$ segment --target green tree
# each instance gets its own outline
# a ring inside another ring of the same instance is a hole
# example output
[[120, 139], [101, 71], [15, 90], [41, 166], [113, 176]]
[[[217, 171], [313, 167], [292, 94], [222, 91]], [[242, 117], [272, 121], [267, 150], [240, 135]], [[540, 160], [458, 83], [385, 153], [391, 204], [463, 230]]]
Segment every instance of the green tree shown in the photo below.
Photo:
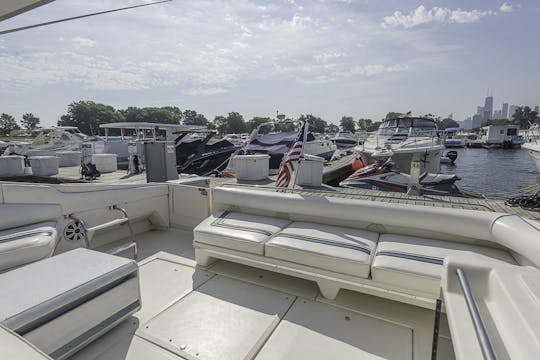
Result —
[[[246, 128], [247, 132], [251, 132], [261, 124], [272, 121], [271, 118], [267, 117], [261, 117], [255, 116], [257, 117], [254, 117], [246, 123]], [[266, 126], [261, 129], [261, 133], [264, 133], [270, 131], [271, 126], [266, 127]]]
[[447, 118], [441, 120], [439, 119], [436, 120], [436, 123], [439, 130], [443, 130], [449, 128], [455, 127], [459, 127], [460, 126], [459, 123], [451, 119]]
[[227, 117], [226, 120], [226, 133], [242, 133], [246, 131], [246, 124], [244, 120], [242, 115], [237, 112], [230, 112]]
[[40, 119], [32, 114], [33, 113], [24, 113], [22, 117], [21, 123], [23, 127], [29, 130], [34, 130], [40, 123]]
[[403, 114], [398, 112], [388, 112], [384, 120], [388, 120], [398, 118], [402, 116], [403, 116]]
[[215, 116], [213, 123], [219, 134], [225, 134], [226, 132], [226, 119], [224, 116], [220, 115], [219, 116]]
[[357, 121], [358, 127], [359, 129], [363, 130], [367, 130], [373, 123], [371, 119], [367, 119], [361, 118]]
[[327, 126], [328, 126], [327, 122], [322, 119], [311, 114], [307, 114], [309, 115], [301, 115], [299, 118], [300, 121], [308, 121], [309, 125], [309, 130], [313, 132], [320, 133], [324, 133]]
[[58, 126], [73, 126], [78, 127], [81, 132], [94, 135], [98, 133], [100, 124], [124, 121], [124, 115], [120, 112], [117, 111], [111, 106], [100, 104], [90, 101], [79, 101], [69, 104], [67, 114], [61, 116], [61, 118], [58, 122]]
[[512, 124], [512, 121], [505, 119], [490, 119], [492, 120], [488, 120], [482, 123], [481, 127], [483, 127], [491, 125], [508, 125]]
[[199, 125], [206, 126], [208, 125], [208, 121], [204, 115], [202, 114], [198, 114], [196, 111], [192, 110], [185, 110], [183, 113], [184, 124], [187, 125]]
[[538, 116], [538, 112], [534, 111], [528, 106], [518, 106], [512, 117], [513, 124], [519, 125], [520, 129], [525, 129], [529, 127], [533, 123], [537, 122]]
[[3, 135], [9, 135], [10, 132], [14, 130], [19, 130], [20, 128], [14, 117], [8, 114], [4, 113], [3, 112], [0, 116], [0, 133]]
[[366, 130], [369, 132], [377, 131], [382, 123], [383, 122], [375, 122], [371, 124]]
[[136, 107], [129, 107], [123, 110], [119, 110], [123, 117], [126, 122], [146, 122], [157, 123], [176, 124], [180, 124], [182, 120], [183, 116], [182, 112], [176, 107], [172, 107], [169, 106], [165, 107], [146, 107], [142, 108]]
[[345, 116], [343, 116], [340, 122], [341, 128], [345, 131], [355, 132], [355, 123], [353, 117]]
[[325, 132], [329, 133], [333, 133], [334, 134], [338, 132], [339, 132], [339, 127], [336, 125], [332, 123], [330, 123], [325, 130]]

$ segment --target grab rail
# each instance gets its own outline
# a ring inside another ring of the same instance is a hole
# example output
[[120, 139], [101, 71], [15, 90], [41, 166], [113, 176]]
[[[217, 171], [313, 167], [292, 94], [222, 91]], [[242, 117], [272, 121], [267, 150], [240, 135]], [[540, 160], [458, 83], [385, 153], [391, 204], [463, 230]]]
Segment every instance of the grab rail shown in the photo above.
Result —
[[121, 218], [114, 219], [105, 223], [99, 224], [92, 227], [87, 227], [86, 223], [82, 220], [75, 217], [73, 214], [69, 215], [69, 218], [78, 221], [81, 225], [83, 229], [83, 237], [85, 244], [86, 248], [91, 249], [90, 237], [88, 235], [89, 233], [92, 234], [97, 231], [105, 229], [111, 227], [122, 225], [127, 223], [130, 235], [130, 242], [121, 245], [107, 252], [113, 255], [120, 253], [132, 248], [134, 252], [135, 259], [137, 258], [138, 252], [137, 245], [135, 241], [133, 229], [129, 220], [129, 217], [125, 209], [116, 205], [114, 205], [109, 207], [110, 210], [115, 210], [121, 212], [124, 216]]
[[482, 320], [476, 303], [473, 296], [467, 279], [462, 269], [458, 268], [457, 267], [456, 271], [460, 284], [462, 288], [468, 309], [472, 319], [475, 330], [479, 340], [484, 359], [491, 360], [495, 360], [496, 358], [493, 349]]

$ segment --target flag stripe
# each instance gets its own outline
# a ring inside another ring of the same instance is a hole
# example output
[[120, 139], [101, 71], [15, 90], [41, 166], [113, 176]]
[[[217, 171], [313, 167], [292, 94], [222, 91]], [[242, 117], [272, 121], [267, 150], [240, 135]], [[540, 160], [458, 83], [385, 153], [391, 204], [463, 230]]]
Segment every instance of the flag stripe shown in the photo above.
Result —
[[277, 187], [288, 187], [296, 168], [296, 165], [303, 153], [303, 148], [304, 144], [307, 139], [307, 129], [309, 125], [306, 121], [302, 125], [295, 142], [289, 151], [284, 157], [277, 177], [276, 184]]

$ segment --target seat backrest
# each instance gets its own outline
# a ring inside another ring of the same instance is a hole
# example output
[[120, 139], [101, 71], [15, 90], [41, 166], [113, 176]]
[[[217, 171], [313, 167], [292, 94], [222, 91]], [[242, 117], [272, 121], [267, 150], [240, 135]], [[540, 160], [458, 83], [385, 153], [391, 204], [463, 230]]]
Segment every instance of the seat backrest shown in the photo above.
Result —
[[288, 218], [295, 221], [309, 221], [325, 224], [347, 226], [366, 229], [383, 233], [395, 233], [451, 241], [475, 243], [488, 242], [494, 243], [491, 229], [494, 222], [499, 218], [507, 215], [502, 213], [421, 206], [319, 196], [312, 196], [235, 188], [220, 187], [213, 189], [212, 198], [212, 211], [229, 210]]

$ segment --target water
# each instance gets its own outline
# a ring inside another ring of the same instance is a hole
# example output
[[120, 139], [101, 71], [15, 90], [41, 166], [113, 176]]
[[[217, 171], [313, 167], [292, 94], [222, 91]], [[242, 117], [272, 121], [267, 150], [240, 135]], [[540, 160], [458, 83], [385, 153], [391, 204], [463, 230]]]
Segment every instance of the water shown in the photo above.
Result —
[[441, 164], [441, 173], [455, 173], [463, 179], [456, 183], [461, 188], [467, 189], [493, 197], [499, 193], [514, 192], [519, 188], [528, 185], [534, 184], [540, 181], [540, 174], [537, 169], [534, 162], [525, 150], [519, 149], [506, 150], [500, 149], [465, 148], [461, 149], [446, 149], [443, 153], [452, 150], [458, 151], [458, 157], [454, 165], [446, 164]]

